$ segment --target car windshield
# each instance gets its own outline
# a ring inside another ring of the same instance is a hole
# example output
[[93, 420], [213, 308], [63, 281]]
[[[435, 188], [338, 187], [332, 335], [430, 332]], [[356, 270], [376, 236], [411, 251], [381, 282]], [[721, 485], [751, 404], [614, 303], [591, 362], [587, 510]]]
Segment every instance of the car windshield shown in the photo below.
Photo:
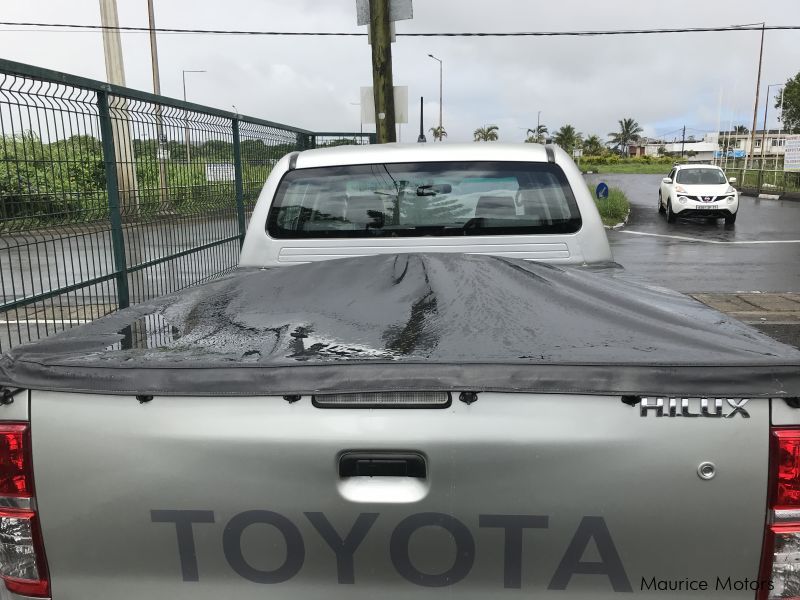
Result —
[[425, 163], [376, 164], [299, 169], [288, 172], [279, 185], [267, 222], [267, 232], [274, 238], [364, 237], [442, 235], [494, 235], [556, 233], [572, 233], [581, 228], [580, 211], [561, 167], [548, 163], [444, 162]]
[[727, 183], [724, 173], [718, 169], [704, 168], [678, 169], [676, 182], [688, 185], [715, 185]]

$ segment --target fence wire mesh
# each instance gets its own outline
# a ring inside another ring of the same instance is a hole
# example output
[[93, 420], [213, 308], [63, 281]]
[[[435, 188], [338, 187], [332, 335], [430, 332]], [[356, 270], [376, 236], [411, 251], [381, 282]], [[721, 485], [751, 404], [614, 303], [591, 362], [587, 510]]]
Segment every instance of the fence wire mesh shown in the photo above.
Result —
[[321, 134], [29, 66], [0, 59], [0, 351], [100, 317], [130, 305], [219, 277], [236, 268], [241, 241], [260, 190], [275, 163], [288, 152], [327, 145], [370, 143], [371, 134]]

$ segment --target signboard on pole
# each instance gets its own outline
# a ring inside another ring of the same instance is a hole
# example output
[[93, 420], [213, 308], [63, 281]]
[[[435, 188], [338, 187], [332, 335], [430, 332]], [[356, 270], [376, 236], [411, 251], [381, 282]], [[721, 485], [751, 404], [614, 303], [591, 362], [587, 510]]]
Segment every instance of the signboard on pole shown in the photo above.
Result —
[[[408, 123], [408, 86], [394, 86], [395, 121], [397, 124]], [[373, 87], [369, 86], [367, 87], [361, 87], [361, 98], [360, 102], [361, 110], [361, 122], [367, 124], [375, 124], [375, 109]]]
[[784, 170], [786, 172], [800, 172], [800, 135], [787, 135], [785, 139]]
[[[390, 21], [407, 20], [413, 18], [412, 0], [390, 0]], [[369, 0], [356, 0], [357, 16], [357, 26], [369, 25], [370, 19], [370, 15]]]

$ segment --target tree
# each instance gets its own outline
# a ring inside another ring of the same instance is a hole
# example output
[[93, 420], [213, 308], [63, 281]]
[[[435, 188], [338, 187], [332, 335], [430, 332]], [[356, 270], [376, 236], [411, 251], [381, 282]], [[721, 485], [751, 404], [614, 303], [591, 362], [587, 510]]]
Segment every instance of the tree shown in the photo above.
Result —
[[443, 138], [447, 137], [447, 132], [443, 126], [431, 127], [430, 131], [433, 137], [434, 141], [443, 141]]
[[660, 145], [657, 150], [658, 155], [660, 156], [664, 156], [666, 153], [666, 148], [664, 145]]
[[233, 144], [224, 140], [212, 140], [214, 139], [203, 142], [200, 148], [196, 153], [192, 151], [192, 156], [197, 155], [212, 161], [233, 161]]
[[775, 108], [783, 108], [780, 118], [782, 122], [783, 128], [787, 133], [800, 133], [800, 71], [795, 77], [787, 80], [784, 89], [780, 91], [776, 98]]
[[488, 125], [479, 128], [474, 131], [474, 141], [497, 141], [498, 139], [499, 126], [495, 125]]
[[546, 125], [540, 123], [536, 128], [532, 129], [527, 129], [525, 143], [540, 143], [543, 137], [548, 133], [548, 129]]
[[619, 132], [612, 132], [608, 134], [611, 142], [618, 151], [629, 157], [629, 145], [633, 142], [638, 141], [643, 130], [641, 126], [632, 118], [625, 118], [619, 121]]
[[554, 142], [570, 154], [572, 154], [573, 150], [581, 146], [582, 142], [582, 134], [576, 131], [572, 125], [566, 124], [554, 133]]
[[736, 134], [747, 134], [749, 133], [749, 129], [744, 125], [739, 124], [739, 125], [734, 126], [733, 133]]
[[583, 150], [585, 155], [597, 156], [602, 155], [604, 150], [604, 146], [602, 140], [596, 135], [591, 135], [584, 141], [583, 146]]

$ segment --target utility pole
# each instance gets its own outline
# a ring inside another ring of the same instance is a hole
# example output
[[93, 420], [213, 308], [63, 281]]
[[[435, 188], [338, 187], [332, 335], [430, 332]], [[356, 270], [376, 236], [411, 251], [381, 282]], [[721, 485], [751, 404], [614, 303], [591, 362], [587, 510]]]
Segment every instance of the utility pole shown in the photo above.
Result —
[[370, 29], [373, 73], [373, 88], [375, 108], [377, 143], [383, 143], [396, 142], [394, 91], [392, 69], [390, 15], [389, 0], [369, 0], [370, 12]]
[[757, 118], [760, 84], [762, 68], [763, 53], [765, 29], [765, 23], [762, 21], [760, 51], [759, 56], [758, 69], [755, 98], [753, 117], [753, 123], [751, 133], [751, 141], [749, 151], [746, 155], [744, 169], [748, 169], [748, 160], [754, 152], [754, 148], [756, 136]]
[[681, 158], [684, 158], [685, 136], [686, 128], [684, 124], [682, 131], [681, 153]]
[[[159, 169], [159, 188], [162, 205], [165, 205], [168, 199], [168, 188], [167, 171], [165, 163], [165, 152], [164, 143], [162, 106], [159, 104], [155, 105], [156, 113], [157, 157]], [[151, 55], [151, 62], [154, 94], [160, 96], [161, 94], [156, 32], [153, 0], [147, 0], [148, 8], [148, 14], [149, 32]]]
[[157, 95], [161, 95], [160, 80], [157, 45], [157, 41], [155, 27], [155, 21], [153, 0], [147, 0], [148, 8], [149, 36], [150, 40], [152, 73], [154, 94]]
[[103, 28], [103, 40], [106, 69], [108, 82], [114, 85], [125, 86], [125, 77], [118, 18], [116, 0], [100, 0], [101, 22]]
[[[138, 185], [127, 108], [127, 100], [111, 94], [109, 98], [109, 108], [116, 155], [116, 162], [120, 199], [122, 206], [134, 212], [138, 209]], [[103, 27], [103, 40], [107, 79], [111, 85], [126, 86], [116, 0], [99, 0], [101, 17], [101, 23]]]
[[537, 120], [536, 139], [536, 143], [540, 143], [540, 120], [541, 112], [543, 111], [538, 111], [537, 114]]

